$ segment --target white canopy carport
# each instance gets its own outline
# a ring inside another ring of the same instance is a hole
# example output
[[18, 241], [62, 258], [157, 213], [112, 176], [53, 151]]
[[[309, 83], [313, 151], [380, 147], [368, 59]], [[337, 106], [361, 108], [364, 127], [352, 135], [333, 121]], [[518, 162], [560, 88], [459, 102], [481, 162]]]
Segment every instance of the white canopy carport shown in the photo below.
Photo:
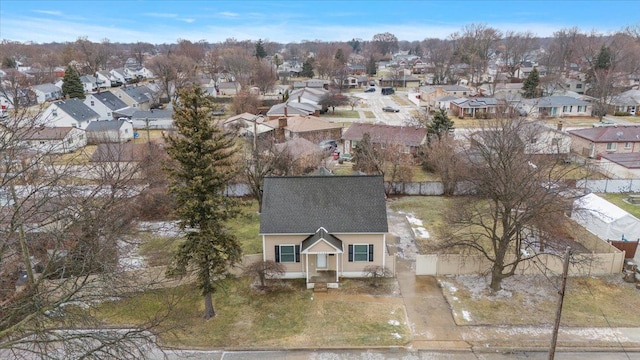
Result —
[[635, 241], [640, 238], [640, 220], [621, 208], [611, 203], [603, 198], [591, 193], [575, 200], [572, 213], [571, 218], [599, 237], [604, 240], [622, 240]]

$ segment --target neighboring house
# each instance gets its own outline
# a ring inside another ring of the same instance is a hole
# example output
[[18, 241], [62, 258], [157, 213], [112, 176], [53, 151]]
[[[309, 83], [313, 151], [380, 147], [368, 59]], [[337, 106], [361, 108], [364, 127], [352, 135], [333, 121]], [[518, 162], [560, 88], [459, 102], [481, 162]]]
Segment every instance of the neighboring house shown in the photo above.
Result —
[[543, 124], [534, 122], [530, 122], [525, 125], [524, 130], [527, 134], [523, 134], [522, 139], [525, 144], [525, 153], [530, 154], [538, 154], [542, 155], [555, 154], [561, 154], [568, 155], [571, 151], [571, 136], [561, 130], [562, 126], [560, 123], [557, 129], [551, 128]]
[[603, 154], [598, 165], [598, 171], [606, 176], [617, 179], [636, 179], [640, 178], [640, 152], [635, 152], [631, 153], [611, 153]]
[[616, 96], [612, 97], [609, 103], [609, 111], [613, 113], [618, 112], [628, 113], [630, 115], [635, 115], [640, 114], [640, 90], [628, 90]]
[[241, 88], [240, 84], [238, 82], [232, 81], [234, 82], [219, 82], [216, 87], [219, 93], [219, 95], [237, 95]]
[[497, 99], [484, 97], [472, 98], [467, 98], [463, 97], [454, 100], [450, 100], [450, 109], [452, 113], [460, 118], [468, 117], [477, 118], [489, 118], [494, 116], [497, 110], [499, 103]]
[[295, 81], [293, 87], [294, 89], [309, 88], [323, 89], [328, 90], [329, 85], [329, 81], [325, 80], [315, 79], [308, 79], [310, 80], [299, 81]]
[[83, 147], [88, 143], [85, 135], [85, 131], [74, 127], [48, 127], [42, 126], [40, 127], [30, 128], [19, 131], [23, 134], [21, 136], [27, 148], [43, 153], [52, 153], [56, 154], [72, 152]]
[[145, 86], [141, 85], [139, 86], [125, 86], [121, 87], [114, 91], [115, 95], [129, 106], [140, 109], [145, 110], [149, 110], [151, 107], [154, 93], [148, 88]]
[[445, 96], [451, 96], [458, 98], [469, 96], [472, 94], [472, 89], [458, 85], [435, 85], [433, 86], [423, 86], [419, 88], [421, 102], [420, 106], [425, 106], [429, 111], [434, 110], [438, 110], [440, 107], [436, 105], [436, 100]]
[[[173, 129], [173, 109], [152, 109], [150, 110], [136, 110], [132, 113], [130, 115], [124, 116], [130, 119], [136, 129]], [[128, 110], [133, 108], [124, 108]]]
[[319, 117], [321, 108], [320, 106], [306, 103], [300, 103], [293, 101], [292, 102], [282, 103], [277, 104], [272, 106], [267, 112], [267, 117], [271, 120], [278, 119], [282, 117], [301, 116], [312, 116]]
[[259, 137], [264, 134], [273, 132], [274, 128], [263, 123], [266, 119], [264, 117], [245, 112], [241, 114], [233, 116], [227, 119], [222, 123], [222, 127], [225, 131], [232, 132], [240, 136], [247, 136], [252, 138], [255, 131]]
[[291, 157], [292, 163], [291, 163], [293, 174], [299, 174], [306, 173], [310, 169], [316, 169], [319, 165], [326, 154], [322, 148], [318, 146], [319, 145], [304, 138], [293, 138], [295, 139], [290, 139], [282, 143], [275, 144], [276, 149], [279, 151], [284, 151], [286, 150]]
[[401, 153], [410, 154], [416, 154], [419, 148], [427, 142], [427, 130], [422, 128], [374, 124], [358, 123], [354, 123], [342, 134], [343, 146], [343, 152], [352, 154], [365, 133], [369, 134], [372, 143], [382, 149], [392, 146], [398, 146]]
[[316, 144], [323, 140], [331, 139], [335, 140], [340, 138], [342, 134], [342, 124], [335, 123], [313, 116], [293, 116], [291, 117], [282, 117], [278, 119], [266, 121], [264, 124], [274, 129], [274, 134], [277, 141], [282, 142], [288, 139], [300, 138], [304, 138]]
[[450, 107], [451, 101], [459, 99], [453, 96], [447, 95], [440, 98], [435, 99], [434, 104], [434, 108], [437, 109], [443, 109], [447, 110], [451, 108]]
[[357, 76], [362, 75], [364, 75], [366, 72], [366, 67], [363, 65], [358, 65], [354, 64], [352, 65], [347, 65], [347, 70], [349, 75]]
[[110, 74], [114, 79], [122, 84], [125, 84], [135, 78], [135, 75], [130, 69], [126, 68], [117, 68], [119, 69], [114, 69], [109, 71]]
[[388, 227], [383, 180], [381, 176], [307, 176], [303, 177], [267, 177], [264, 181], [264, 191], [260, 224], [260, 233], [262, 237], [264, 261], [274, 261], [285, 266], [284, 278], [305, 278], [308, 288], [313, 288], [320, 283], [325, 283], [327, 287], [338, 287], [341, 278], [365, 276], [365, 268], [371, 266], [390, 267], [394, 260], [386, 252], [386, 237]]
[[94, 76], [88, 75], [84, 75], [80, 77], [81, 83], [82, 81], [84, 91], [85, 93], [89, 93], [97, 90], [98, 88], [97, 84], [97, 80]]
[[584, 80], [577, 78], [569, 78], [562, 80], [564, 81], [564, 85], [566, 90], [575, 92], [579, 94], [584, 94], [587, 89], [587, 85], [588, 83]]
[[378, 79], [380, 87], [418, 87], [420, 84], [420, 79], [417, 78], [411, 75], [403, 75], [401, 74], [394, 77], [383, 77]]
[[100, 115], [84, 104], [82, 100], [74, 98], [72, 99], [55, 101], [46, 109], [44, 111], [41, 117], [43, 124], [47, 126], [58, 127], [77, 127], [83, 129], [85, 129], [91, 121], [96, 121], [100, 119]]
[[530, 75], [534, 68], [538, 70], [539, 77], [542, 77], [547, 76], [547, 70], [545, 66], [521, 66], [516, 69], [516, 70], [514, 74], [516, 78], [525, 79]]
[[47, 83], [45, 84], [35, 85], [30, 88], [36, 95], [37, 103], [42, 104], [45, 102], [50, 101], [57, 100], [62, 98], [62, 89], [59, 87], [51, 83]]
[[99, 120], [111, 120], [115, 118], [114, 113], [117, 110], [122, 109], [127, 107], [128, 105], [120, 99], [113, 93], [109, 91], [105, 91], [87, 95], [84, 101], [85, 105], [89, 106], [93, 110], [100, 115]]
[[493, 84], [484, 84], [480, 86], [481, 93], [485, 96], [489, 96], [501, 99], [510, 99], [519, 98], [522, 93], [522, 83], [495, 83]]
[[591, 116], [592, 107], [591, 103], [568, 96], [550, 96], [546, 97], [529, 99], [524, 99], [512, 105], [521, 113], [534, 118], [555, 117], [587, 116]]
[[[342, 80], [342, 86], [345, 88], [354, 88], [358, 87], [358, 78], [354, 76], [349, 76], [343, 79]], [[340, 85], [341, 78], [335, 78], [334, 81], [336, 85]]]
[[290, 92], [288, 102], [294, 102], [311, 104], [317, 106], [324, 96], [330, 94], [329, 91], [322, 88], [299, 88], [301, 89], [296, 89]]
[[110, 143], [120, 143], [129, 141], [134, 138], [134, 133], [133, 126], [130, 122], [121, 120], [111, 120], [107, 121], [94, 121], [89, 124], [86, 129], [87, 143], [91, 144]]
[[588, 157], [595, 158], [599, 158], [605, 154], [620, 153], [636, 153], [640, 152], [640, 127], [636, 126], [612, 126], [608, 127], [598, 127], [583, 129], [571, 130], [567, 132], [572, 138], [572, 143], [571, 148], [572, 152]]
[[120, 82], [118, 82], [117, 78], [116, 78], [107, 71], [99, 71], [95, 73], [96, 81], [96, 85], [101, 89], [106, 89], [111, 87], [117, 84], [118, 86], [123, 84]]

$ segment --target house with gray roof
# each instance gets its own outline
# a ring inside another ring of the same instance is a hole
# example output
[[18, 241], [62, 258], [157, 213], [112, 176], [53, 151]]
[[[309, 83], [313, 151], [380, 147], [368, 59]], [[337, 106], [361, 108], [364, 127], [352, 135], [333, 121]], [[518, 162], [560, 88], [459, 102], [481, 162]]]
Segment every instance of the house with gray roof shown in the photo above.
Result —
[[98, 89], [97, 81], [96, 77], [89, 75], [84, 75], [80, 77], [81, 82], [83, 86], [84, 92], [87, 93], [95, 91]]
[[86, 129], [87, 140], [88, 144], [113, 143], [120, 143], [129, 141], [134, 138], [134, 133], [133, 126], [130, 122], [122, 120], [111, 120], [107, 121], [94, 121], [89, 124]]
[[100, 120], [111, 120], [116, 118], [115, 111], [128, 107], [128, 105], [119, 98], [113, 93], [109, 91], [105, 91], [92, 94], [88, 94], [83, 102], [100, 115]]
[[591, 116], [592, 108], [592, 103], [569, 96], [547, 96], [547, 97], [529, 99], [525, 99], [511, 104], [517, 111], [530, 117], [538, 118], [553, 117]]
[[440, 107], [436, 104], [436, 100], [445, 96], [451, 96], [457, 98], [470, 96], [474, 93], [472, 89], [464, 86], [456, 85], [432, 85], [430, 86], [421, 86], [418, 90], [420, 97], [420, 106], [426, 107], [429, 110], [438, 110]]
[[87, 145], [87, 140], [85, 135], [85, 131], [75, 127], [52, 127], [40, 126], [38, 127], [31, 127], [18, 130], [21, 134], [20, 136], [25, 146], [30, 149], [42, 153], [55, 154], [72, 152]]
[[135, 86], [125, 86], [121, 87], [114, 91], [115, 95], [129, 106], [139, 109], [144, 110], [149, 110], [153, 102], [154, 96], [154, 92], [147, 87], [143, 85], [139, 85]]
[[627, 113], [630, 115], [636, 115], [640, 113], [640, 90], [628, 90], [616, 96], [612, 97], [609, 103], [609, 110], [613, 113], [618, 112]]
[[45, 110], [40, 118], [44, 125], [52, 127], [76, 127], [84, 130], [91, 121], [96, 121], [100, 119], [100, 115], [84, 104], [82, 100], [75, 98], [71, 99], [55, 101]]
[[496, 98], [487, 97], [469, 98], [463, 97], [450, 101], [450, 109], [452, 113], [460, 118], [470, 117], [473, 118], [488, 118], [492, 117], [496, 114], [499, 103]]
[[57, 100], [62, 98], [62, 89], [54, 84], [50, 83], [41, 84], [32, 86], [31, 89], [36, 95], [37, 103], [42, 104], [47, 101]]
[[381, 176], [303, 176], [301, 177], [267, 177], [264, 181], [264, 191], [259, 231], [263, 242], [263, 261], [272, 260], [285, 266], [284, 278], [305, 278], [308, 288], [315, 288], [319, 283], [331, 287], [338, 287], [341, 278], [362, 277], [366, 267], [371, 265], [393, 268], [393, 257], [386, 252], [386, 237], [388, 226], [383, 179]]

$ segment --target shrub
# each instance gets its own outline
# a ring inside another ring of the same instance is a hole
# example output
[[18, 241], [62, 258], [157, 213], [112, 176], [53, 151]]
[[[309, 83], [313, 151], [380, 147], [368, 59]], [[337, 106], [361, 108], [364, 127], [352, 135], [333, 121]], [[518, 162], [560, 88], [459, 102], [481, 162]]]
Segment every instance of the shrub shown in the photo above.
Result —
[[630, 113], [627, 112], [617, 111], [615, 113], [614, 111], [614, 116], [630, 116]]

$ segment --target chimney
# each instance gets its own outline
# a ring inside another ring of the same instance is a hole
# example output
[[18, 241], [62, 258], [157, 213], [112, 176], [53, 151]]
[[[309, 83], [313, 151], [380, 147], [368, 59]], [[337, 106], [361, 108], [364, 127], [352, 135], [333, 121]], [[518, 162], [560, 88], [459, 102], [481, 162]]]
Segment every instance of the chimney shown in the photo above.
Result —
[[284, 128], [287, 126], [287, 117], [280, 117], [278, 120], [278, 127], [279, 129]]
[[285, 104], [284, 109], [284, 116], [287, 117], [288, 115], [287, 107]]
[[563, 124], [561, 120], [559, 121], [558, 121], [557, 125], [557, 129], [558, 131], [562, 131], [563, 127]]

